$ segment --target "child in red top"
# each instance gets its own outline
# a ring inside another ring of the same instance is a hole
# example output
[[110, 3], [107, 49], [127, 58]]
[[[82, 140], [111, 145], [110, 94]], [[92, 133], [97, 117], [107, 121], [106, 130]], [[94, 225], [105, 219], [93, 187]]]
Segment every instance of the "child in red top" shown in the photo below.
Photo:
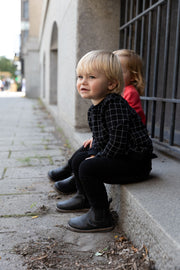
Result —
[[126, 49], [121, 49], [123, 50], [118, 50], [114, 52], [119, 58], [120, 60], [123, 73], [123, 75], [125, 86], [122, 95], [127, 101], [131, 107], [135, 109], [135, 110], [140, 116], [143, 123], [144, 125], [146, 122], [146, 120], [144, 112], [141, 104], [140, 95], [143, 95], [144, 91], [144, 86], [145, 86], [144, 82], [143, 73], [143, 64], [141, 59], [139, 55], [137, 55], [134, 51]]

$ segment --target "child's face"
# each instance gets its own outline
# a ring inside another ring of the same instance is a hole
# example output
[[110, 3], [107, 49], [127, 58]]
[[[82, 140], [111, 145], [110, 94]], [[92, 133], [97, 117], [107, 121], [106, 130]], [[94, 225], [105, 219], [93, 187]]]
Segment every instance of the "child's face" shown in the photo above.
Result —
[[125, 86], [130, 85], [132, 80], [132, 76], [128, 68], [127, 67], [127, 61], [126, 57], [122, 56], [119, 56], [120, 61], [123, 74], [123, 77]]
[[92, 103], [95, 105], [96, 105], [102, 101], [112, 88], [112, 83], [110, 82], [109, 81], [103, 73], [100, 73], [96, 71], [91, 72], [93, 73], [88, 74], [84, 73], [85, 74], [77, 74], [77, 89], [81, 97], [85, 99], [91, 99]]

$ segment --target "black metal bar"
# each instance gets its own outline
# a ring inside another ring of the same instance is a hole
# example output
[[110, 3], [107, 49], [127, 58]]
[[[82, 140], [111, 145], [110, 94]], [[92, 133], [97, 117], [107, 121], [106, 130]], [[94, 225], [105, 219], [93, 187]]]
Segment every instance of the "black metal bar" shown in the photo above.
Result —
[[[143, 15], [141, 25], [141, 34], [140, 49], [140, 56], [143, 57], [143, 52], [144, 38], [144, 28], [145, 22], [145, 18]], [[143, 0], [143, 12], [145, 9], [145, 1], [147, 0]]]
[[[178, 1], [177, 19], [176, 37], [175, 49], [174, 62], [173, 82], [173, 85], [172, 98], [176, 98], [177, 92], [177, 84], [178, 72], [179, 58], [180, 38], [180, 1]], [[175, 121], [176, 109], [176, 104], [172, 104], [171, 122], [170, 133], [170, 137], [169, 144], [172, 145], [173, 145], [174, 141]]]
[[[121, 22], [122, 20], [123, 14], [122, 9], [123, 11], [122, 4], [122, 0], [120, 0], [120, 14], [119, 23], [121, 26]], [[121, 48], [121, 47], [122, 42], [121, 44], [122, 37], [122, 31], [119, 31], [119, 48]]]
[[[144, 11], [137, 16], [131, 20], [129, 21], [125, 24], [119, 28], [120, 31], [126, 28], [128, 28], [126, 27], [133, 23], [137, 20], [139, 20], [139, 19], [147, 14], [157, 7], [165, 2], [167, 0], [160, 0], [153, 5], [151, 4], [149, 8]], [[126, 2], [128, 2], [127, 0]]]
[[[128, 2], [130, 1], [126, 0], [125, 13], [125, 23], [127, 23], [128, 11]], [[126, 48], [127, 38], [127, 28], [125, 28], [124, 31], [124, 48]]]
[[[159, 45], [160, 21], [161, 10], [161, 6], [158, 6], [157, 14], [156, 31], [155, 51], [154, 60], [154, 68], [153, 91], [153, 96], [156, 97], [157, 93], [157, 84], [158, 64], [159, 60], [158, 55], [159, 49]], [[151, 137], [154, 138], [155, 128], [156, 109], [156, 101], [153, 101], [152, 104], [152, 114], [151, 131]]]
[[[147, 46], [147, 50], [146, 67], [146, 76], [145, 76], [147, 84], [146, 83], [145, 92], [145, 96], [148, 96], [149, 92], [149, 82], [150, 66], [150, 56], [151, 40], [151, 28], [152, 24], [151, 26], [152, 16], [152, 11], [150, 11], [148, 15], [148, 35]], [[148, 122], [148, 101], [146, 100], [144, 104], [144, 109], [146, 117], [146, 122]], [[152, 0], [150, 0], [150, 7], [152, 4]]]
[[[169, 0], [167, 1], [166, 18], [166, 29], [165, 38], [164, 55], [163, 72], [162, 91], [163, 89], [162, 96], [164, 98], [166, 97], [167, 85], [167, 79], [168, 61], [169, 45], [170, 27], [170, 16], [171, 4], [171, 0]], [[163, 142], [164, 136], [164, 131], [165, 113], [166, 101], [162, 101], [160, 116], [160, 128], [159, 139], [162, 143]]]
[[[129, 28], [129, 34], [128, 45], [128, 49], [131, 49], [131, 45], [132, 35], [132, 26], [130, 23]], [[133, 13], [133, 0], [130, 0], [130, 21], [132, 19]]]
[[[135, 24], [134, 41], [134, 45], [133, 48], [135, 52], [137, 49], [137, 35], [138, 25], [138, 21], [136, 21]], [[139, 7], [139, 0], [137, 0], [136, 3], [136, 17], [138, 15]]]

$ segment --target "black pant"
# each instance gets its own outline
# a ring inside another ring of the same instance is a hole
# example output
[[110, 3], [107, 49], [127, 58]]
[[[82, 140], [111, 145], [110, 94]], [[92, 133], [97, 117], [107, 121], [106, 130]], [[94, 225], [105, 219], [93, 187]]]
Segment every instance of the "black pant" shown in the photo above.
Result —
[[79, 193], [83, 193], [87, 198], [91, 206], [98, 208], [108, 208], [108, 201], [106, 189], [104, 183], [113, 184], [126, 184], [132, 182], [140, 181], [144, 180], [148, 176], [151, 169], [151, 158], [141, 158], [138, 156], [131, 156], [124, 157], [120, 159], [110, 159], [102, 157], [97, 157], [85, 159], [89, 157], [88, 148], [80, 147], [73, 155], [69, 161], [69, 165], [71, 168], [75, 176], [77, 189]]

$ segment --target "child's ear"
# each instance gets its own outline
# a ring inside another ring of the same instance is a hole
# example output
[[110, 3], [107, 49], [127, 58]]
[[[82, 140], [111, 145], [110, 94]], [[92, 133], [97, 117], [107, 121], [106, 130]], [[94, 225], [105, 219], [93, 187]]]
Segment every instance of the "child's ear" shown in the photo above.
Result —
[[115, 81], [109, 81], [108, 84], [108, 88], [110, 91], [114, 89], [117, 85], [118, 84], [117, 81], [113, 80]]

